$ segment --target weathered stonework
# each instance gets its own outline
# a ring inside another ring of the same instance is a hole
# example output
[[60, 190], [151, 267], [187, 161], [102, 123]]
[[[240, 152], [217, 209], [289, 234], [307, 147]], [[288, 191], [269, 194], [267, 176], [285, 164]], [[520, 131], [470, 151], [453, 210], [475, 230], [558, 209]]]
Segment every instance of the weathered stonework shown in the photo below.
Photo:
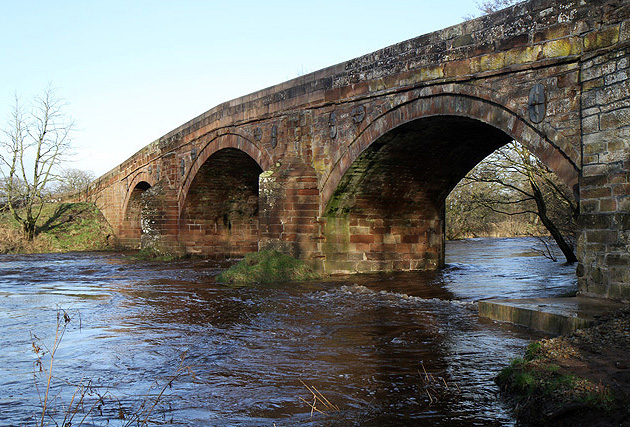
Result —
[[[444, 262], [443, 203], [450, 190], [477, 162], [508, 141], [516, 139], [544, 161], [580, 198], [583, 228], [579, 251], [580, 290], [587, 294], [619, 299], [629, 299], [628, 212], [630, 205], [628, 47], [630, 43], [630, 3], [619, 0], [533, 0], [499, 12], [412, 39], [217, 106], [154, 142], [97, 181], [91, 193], [124, 243], [134, 247], [140, 242], [137, 196], [151, 188], [161, 188], [162, 202], [151, 226], [161, 234], [160, 245], [166, 249], [214, 255], [238, 255], [259, 247], [274, 247], [293, 254], [328, 272], [438, 268]], [[542, 88], [532, 99], [532, 88]]]
[[[630, 77], [630, 45], [611, 52], [604, 50], [585, 57], [582, 66], [583, 86], [582, 99], [583, 169], [581, 185], [581, 222], [582, 228], [579, 251], [580, 264], [578, 270], [580, 290], [587, 295], [604, 296], [608, 298], [630, 300]], [[613, 26], [602, 30], [591, 36], [588, 41], [589, 50], [605, 47], [619, 39], [619, 26]]]

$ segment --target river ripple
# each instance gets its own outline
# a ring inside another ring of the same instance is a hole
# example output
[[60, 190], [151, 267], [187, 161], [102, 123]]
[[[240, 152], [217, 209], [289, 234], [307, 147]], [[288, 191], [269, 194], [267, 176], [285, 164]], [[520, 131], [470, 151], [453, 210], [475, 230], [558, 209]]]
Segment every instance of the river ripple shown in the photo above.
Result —
[[[328, 282], [253, 288], [230, 288], [213, 283], [221, 265], [207, 261], [181, 261], [169, 263], [133, 263], [120, 254], [86, 253], [0, 256], [0, 417], [3, 425], [30, 425], [41, 410], [33, 378], [35, 355], [32, 350], [33, 333], [40, 343], [51, 344], [54, 339], [56, 315], [61, 308], [73, 316], [55, 360], [54, 409], [62, 410], [75, 388], [63, 384], [92, 379], [99, 388], [114, 398], [83, 425], [125, 425], [116, 419], [120, 407], [132, 412], [148, 393], [154, 395], [181, 364], [192, 367], [193, 375], [181, 375], [165, 392], [151, 416], [154, 422], [193, 426], [394, 426], [419, 425], [436, 426], [512, 425], [515, 421], [498, 397], [493, 378], [509, 359], [518, 355], [530, 339], [541, 337], [529, 331], [477, 318], [475, 301], [492, 297], [556, 296], [575, 290], [574, 268], [553, 263], [531, 252], [531, 239], [479, 239], [448, 243], [447, 267], [439, 273], [407, 273], [340, 277]], [[312, 402], [312, 396], [304, 384], [315, 387], [341, 410], [311, 415], [311, 408], [299, 398]]]

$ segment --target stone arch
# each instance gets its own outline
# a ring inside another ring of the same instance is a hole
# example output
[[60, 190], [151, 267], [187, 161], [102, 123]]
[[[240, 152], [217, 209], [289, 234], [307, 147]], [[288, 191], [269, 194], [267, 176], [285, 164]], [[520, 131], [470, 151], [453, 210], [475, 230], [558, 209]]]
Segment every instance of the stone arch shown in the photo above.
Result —
[[123, 246], [136, 249], [141, 248], [142, 232], [143, 228], [142, 223], [142, 212], [145, 204], [142, 199], [142, 195], [147, 191], [153, 187], [153, 181], [148, 173], [144, 172], [140, 172], [131, 179], [126, 195], [122, 211], [123, 215], [122, 221], [122, 225], [119, 238]]
[[579, 176], [579, 166], [552, 141], [559, 139], [553, 130], [548, 131], [546, 136], [528, 121], [514, 112], [518, 107], [512, 103], [504, 107], [489, 94], [484, 98], [472, 94], [470, 89], [463, 85], [450, 85], [446, 90], [426, 89], [407, 101], [390, 109], [374, 119], [363, 128], [356, 138], [346, 145], [346, 149], [336, 158], [333, 166], [321, 180], [321, 207], [326, 207], [342, 179], [355, 160], [369, 147], [380, 138], [403, 125], [420, 119], [444, 116], [461, 117], [476, 120], [496, 128], [526, 147], [553, 171], [576, 194]]
[[221, 144], [217, 144], [198, 158], [199, 162], [194, 165], [194, 176], [185, 185], [185, 194], [180, 201], [178, 225], [180, 245], [189, 252], [213, 256], [238, 256], [257, 250], [259, 237], [258, 203], [259, 193], [259, 176], [263, 171], [261, 164], [269, 166], [267, 162], [255, 159], [246, 151], [241, 148], [245, 145], [236, 146], [227, 139]]
[[525, 145], [569, 185], [577, 185], [578, 169], [574, 162], [534, 127], [507, 108], [477, 97], [448, 93], [425, 93], [400, 104], [371, 121], [335, 160], [329, 174], [322, 179], [321, 206], [325, 225], [320, 249], [324, 256], [325, 270], [330, 272], [433, 269], [444, 263], [444, 200], [460, 179], [473, 167], [490, 153], [514, 139]]
[[195, 160], [187, 171], [177, 196], [178, 204], [178, 210], [180, 215], [190, 187], [200, 169], [211, 156], [220, 150], [227, 148], [233, 148], [241, 151], [245, 153], [255, 161], [263, 171], [270, 169], [273, 164], [272, 158], [266, 150], [257, 144], [241, 135], [233, 133], [228, 133], [212, 139], [203, 147]]
[[140, 188], [148, 186], [145, 190], [154, 186], [155, 184], [153, 177], [149, 173], [145, 171], [140, 171], [133, 176], [128, 182], [127, 189], [124, 200], [122, 208], [122, 212], [126, 214], [128, 207], [130, 199], [134, 196], [134, 192], [140, 185]]

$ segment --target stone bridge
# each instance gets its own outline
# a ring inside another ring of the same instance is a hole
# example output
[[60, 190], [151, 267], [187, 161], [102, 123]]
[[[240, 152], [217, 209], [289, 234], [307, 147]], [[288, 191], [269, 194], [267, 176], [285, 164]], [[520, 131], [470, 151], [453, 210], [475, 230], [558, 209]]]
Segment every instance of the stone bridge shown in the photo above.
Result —
[[326, 272], [435, 269], [444, 263], [444, 200], [454, 186], [479, 161], [509, 141], [517, 140], [549, 166], [575, 193], [581, 208], [578, 273], [580, 290], [587, 295], [630, 300], [630, 180], [630, 82], [629, 78], [630, 4], [627, 0], [533, 0], [514, 7], [407, 41], [219, 105], [155, 141], [96, 181], [90, 193], [115, 230], [120, 242], [127, 247], [151, 246], [165, 251], [234, 257], [262, 248], [276, 248], [303, 259]]

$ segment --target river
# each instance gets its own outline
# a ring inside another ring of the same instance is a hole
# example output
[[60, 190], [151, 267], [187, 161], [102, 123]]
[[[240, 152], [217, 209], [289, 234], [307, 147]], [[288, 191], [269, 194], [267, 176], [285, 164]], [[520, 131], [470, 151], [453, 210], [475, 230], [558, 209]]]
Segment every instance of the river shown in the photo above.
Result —
[[[57, 313], [64, 309], [71, 319], [55, 357], [47, 423], [54, 425], [52, 417], [61, 425], [63, 409], [71, 402], [76, 383], [92, 380], [95, 393], [107, 394], [104, 405], [95, 409], [82, 425], [124, 425], [144, 401], [149, 408], [178, 367], [190, 367], [168, 385], [149, 416], [153, 423], [186, 426], [437, 426], [514, 425], [514, 419], [498, 395], [493, 378], [510, 359], [521, 354], [529, 340], [543, 336], [523, 329], [478, 318], [475, 302], [481, 299], [556, 296], [576, 290], [574, 268], [550, 261], [532, 252], [533, 239], [476, 239], [447, 243], [447, 267], [436, 273], [407, 273], [347, 276], [316, 283], [234, 288], [213, 283], [222, 266], [213, 261], [133, 262], [123, 254], [85, 253], [0, 256], [0, 425], [34, 425], [42, 410], [35, 383], [44, 391], [43, 377], [38, 376], [33, 341], [43, 349], [54, 342]], [[323, 413], [311, 410], [313, 386], [337, 409], [315, 404]], [[97, 397], [86, 394], [86, 407]], [[71, 425], [79, 425], [79, 414]]]

